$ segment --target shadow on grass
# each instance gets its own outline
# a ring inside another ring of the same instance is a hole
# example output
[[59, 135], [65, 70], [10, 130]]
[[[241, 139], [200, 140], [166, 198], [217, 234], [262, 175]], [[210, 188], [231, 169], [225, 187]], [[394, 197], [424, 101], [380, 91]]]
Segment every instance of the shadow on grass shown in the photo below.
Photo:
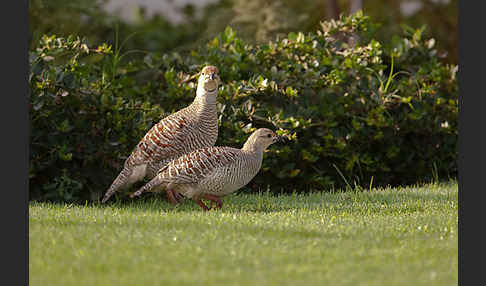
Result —
[[[379, 209], [384, 206], [394, 209], [399, 208], [406, 208], [419, 210], [423, 207], [432, 203], [442, 203], [450, 201], [457, 201], [457, 195], [450, 193], [365, 193], [353, 193], [349, 192], [347, 193], [308, 195], [278, 195], [278, 196], [263, 194], [234, 195], [223, 198], [223, 208], [220, 210], [212, 210], [209, 212], [238, 213], [246, 212], [259, 213], [286, 212], [291, 211], [304, 211], [320, 209], [332, 208], [336, 210], [345, 210], [348, 212], [361, 212], [365, 208]], [[172, 205], [163, 198], [152, 197], [148, 197], [137, 201], [130, 201], [116, 202], [111, 206], [129, 209], [142, 212], [149, 211], [190, 212], [205, 212], [194, 201], [187, 199], [182, 203], [176, 206]]]
[[[442, 203], [452, 201], [457, 201], [457, 184], [455, 187], [447, 186], [433, 186], [433, 190], [427, 190], [427, 186], [414, 188], [371, 191], [319, 192], [292, 194], [277, 194], [266, 192], [247, 194], [241, 192], [223, 198], [223, 208], [219, 210], [213, 210], [209, 212], [238, 213], [244, 212], [263, 213], [282, 212], [300, 210], [310, 210], [330, 208], [337, 210], [355, 211], [359, 212], [364, 208], [379, 208], [384, 205], [390, 207], [414, 206], [418, 207], [435, 203]], [[113, 197], [110, 201], [104, 204], [97, 202], [91, 202], [83, 204], [51, 203], [63, 207], [68, 206], [129, 209], [136, 212], [156, 211], [177, 212], [204, 212], [197, 203], [189, 199], [185, 199], [183, 203], [175, 206], [168, 202], [164, 193], [151, 193], [135, 199]]]

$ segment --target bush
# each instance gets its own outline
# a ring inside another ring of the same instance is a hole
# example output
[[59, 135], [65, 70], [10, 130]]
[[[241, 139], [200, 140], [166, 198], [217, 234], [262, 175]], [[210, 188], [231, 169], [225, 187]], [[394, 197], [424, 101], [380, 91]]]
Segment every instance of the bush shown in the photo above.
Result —
[[216, 145], [241, 146], [252, 131], [260, 127], [269, 127], [293, 139], [286, 144], [271, 147], [263, 162], [262, 170], [247, 188], [260, 190], [268, 185], [276, 192], [327, 190], [337, 187], [352, 186], [368, 187], [372, 181], [373, 186], [413, 184], [422, 181], [456, 176], [458, 89], [456, 76], [457, 66], [447, 65], [438, 60], [433, 39], [422, 38], [423, 29], [407, 30], [393, 39], [393, 50], [387, 50], [373, 37], [376, 27], [368, 18], [360, 13], [337, 21], [323, 22], [320, 30], [313, 33], [293, 33], [264, 45], [250, 45], [241, 40], [230, 27], [204, 47], [183, 58], [177, 54], [147, 54], [144, 58], [125, 61], [108, 44], [93, 49], [77, 37], [60, 38], [44, 35], [36, 50], [30, 52], [31, 122], [30, 188], [31, 198], [69, 200], [99, 199], [121, 168], [124, 159], [147, 130], [162, 117], [189, 104], [196, 93], [194, 83], [184, 81], [207, 63], [218, 66], [223, 82], [219, 97], [220, 134]]

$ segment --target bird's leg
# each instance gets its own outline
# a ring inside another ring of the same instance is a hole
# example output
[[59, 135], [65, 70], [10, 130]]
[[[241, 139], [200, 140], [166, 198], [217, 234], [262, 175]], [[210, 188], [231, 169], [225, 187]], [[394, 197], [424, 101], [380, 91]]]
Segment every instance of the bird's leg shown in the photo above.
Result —
[[174, 205], [178, 204], [178, 200], [174, 197], [177, 195], [173, 194], [176, 192], [172, 190], [167, 190], [166, 193], [168, 201]]
[[206, 199], [210, 201], [211, 201], [211, 207], [213, 202], [216, 204], [216, 209], [220, 209], [222, 207], [222, 203], [221, 199], [217, 196], [209, 194], [202, 194], [201, 197], [202, 198]]
[[196, 201], [201, 207], [202, 208], [206, 211], [208, 211], [211, 209], [209, 208], [203, 203], [201, 199], [197, 199]]
[[184, 200], [184, 196], [182, 195], [178, 192], [174, 191], [174, 196], [178, 203], [182, 203]]

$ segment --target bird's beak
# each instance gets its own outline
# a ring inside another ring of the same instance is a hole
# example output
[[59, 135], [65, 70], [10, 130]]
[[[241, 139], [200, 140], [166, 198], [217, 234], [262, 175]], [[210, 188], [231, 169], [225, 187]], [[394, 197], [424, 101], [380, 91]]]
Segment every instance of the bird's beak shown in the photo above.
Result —
[[215, 76], [214, 78], [214, 73], [211, 73], [209, 77], [210, 77], [211, 80], [214, 80]]
[[285, 137], [281, 136], [276, 136], [275, 138], [275, 142], [277, 142], [284, 143], [285, 141]]

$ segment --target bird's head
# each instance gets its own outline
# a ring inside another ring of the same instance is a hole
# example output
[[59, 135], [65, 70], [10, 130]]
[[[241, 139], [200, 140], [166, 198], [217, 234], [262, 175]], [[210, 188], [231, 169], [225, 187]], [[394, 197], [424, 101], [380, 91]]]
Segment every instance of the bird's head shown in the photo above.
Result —
[[284, 142], [283, 137], [279, 136], [273, 131], [269, 129], [265, 128], [260, 128], [253, 132], [247, 140], [243, 148], [246, 149], [262, 150], [263, 151], [267, 148], [272, 144], [278, 142]]
[[213, 92], [217, 90], [220, 83], [220, 78], [218, 74], [218, 69], [214, 66], [205, 66], [200, 73], [198, 81], [198, 88], [202, 88], [205, 92]]

